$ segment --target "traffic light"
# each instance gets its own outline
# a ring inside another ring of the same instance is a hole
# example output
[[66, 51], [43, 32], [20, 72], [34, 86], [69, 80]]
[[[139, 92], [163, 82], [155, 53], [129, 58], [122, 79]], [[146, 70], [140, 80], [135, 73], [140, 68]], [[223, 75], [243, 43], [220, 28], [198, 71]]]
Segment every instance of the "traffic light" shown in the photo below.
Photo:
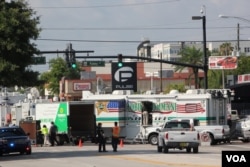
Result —
[[71, 66], [74, 70], [77, 66], [76, 63], [72, 63]]
[[118, 67], [122, 67], [123, 66], [122, 55], [123, 54], [118, 54]]
[[67, 48], [65, 51], [65, 60], [67, 64], [67, 65], [69, 68], [71, 64], [69, 56], [69, 50]]
[[72, 49], [70, 53], [70, 58], [71, 68], [76, 69], [77, 66], [75, 56], [75, 51]]

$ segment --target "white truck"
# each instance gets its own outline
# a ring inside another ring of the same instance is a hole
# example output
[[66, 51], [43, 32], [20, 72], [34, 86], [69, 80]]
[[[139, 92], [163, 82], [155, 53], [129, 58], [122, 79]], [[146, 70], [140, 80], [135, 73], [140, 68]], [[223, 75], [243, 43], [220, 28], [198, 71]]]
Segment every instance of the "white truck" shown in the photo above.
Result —
[[195, 118], [173, 118], [175, 119], [171, 119], [171, 121], [182, 121], [190, 123], [193, 127], [199, 134], [206, 133], [209, 135], [210, 139], [210, 145], [214, 145], [220, 142], [222, 142], [226, 143], [230, 142], [230, 129], [228, 125], [200, 125], [199, 120]]
[[192, 148], [193, 149], [193, 153], [198, 153], [199, 149], [200, 142], [199, 133], [193, 129], [190, 123], [185, 121], [172, 120], [167, 122], [166, 122], [164, 126], [159, 132], [158, 140], [157, 151], [160, 152], [168, 153], [169, 149], [176, 149], [176, 148], [181, 150], [186, 148], [186, 152], [190, 153]]

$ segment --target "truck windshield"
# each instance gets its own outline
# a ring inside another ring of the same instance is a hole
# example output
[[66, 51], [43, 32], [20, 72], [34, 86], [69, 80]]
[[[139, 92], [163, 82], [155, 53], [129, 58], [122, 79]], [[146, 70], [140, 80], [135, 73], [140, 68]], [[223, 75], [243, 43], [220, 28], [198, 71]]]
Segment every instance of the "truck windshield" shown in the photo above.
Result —
[[186, 122], [170, 122], [166, 124], [164, 128], [190, 128], [190, 124]]

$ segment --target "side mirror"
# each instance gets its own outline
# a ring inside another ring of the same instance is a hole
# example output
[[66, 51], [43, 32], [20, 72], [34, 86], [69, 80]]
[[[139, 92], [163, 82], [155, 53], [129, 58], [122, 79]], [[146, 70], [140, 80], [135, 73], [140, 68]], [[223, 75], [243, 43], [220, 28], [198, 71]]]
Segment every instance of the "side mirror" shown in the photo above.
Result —
[[156, 130], [157, 132], [161, 132], [161, 131], [158, 127]]

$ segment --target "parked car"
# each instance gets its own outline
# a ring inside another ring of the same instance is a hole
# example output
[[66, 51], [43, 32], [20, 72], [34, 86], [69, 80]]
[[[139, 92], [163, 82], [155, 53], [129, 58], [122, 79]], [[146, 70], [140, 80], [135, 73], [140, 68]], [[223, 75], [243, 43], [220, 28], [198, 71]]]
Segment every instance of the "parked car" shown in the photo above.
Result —
[[13, 126], [11, 127], [0, 127], [0, 156], [4, 154], [15, 153], [13, 152], [18, 152], [21, 154], [22, 154], [26, 153], [27, 155], [31, 154], [32, 151], [31, 144], [28, 134], [25, 134], [24, 130], [21, 128], [17, 126]]

